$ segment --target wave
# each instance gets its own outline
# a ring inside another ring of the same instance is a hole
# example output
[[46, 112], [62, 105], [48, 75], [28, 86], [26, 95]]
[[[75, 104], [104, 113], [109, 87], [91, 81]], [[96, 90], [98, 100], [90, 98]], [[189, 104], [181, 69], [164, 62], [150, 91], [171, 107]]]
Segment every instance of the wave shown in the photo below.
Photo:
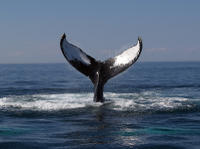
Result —
[[194, 110], [194, 108], [200, 109], [200, 99], [191, 99], [183, 97], [163, 97], [158, 93], [151, 91], [146, 91], [138, 93], [119, 93], [105, 92], [106, 103], [93, 103], [93, 93], [76, 93], [54, 94], [36, 94], [32, 95], [8, 96], [0, 98], [0, 109], [5, 111], [14, 110], [21, 110], [44, 111], [54, 111], [74, 109], [81, 108], [86, 108], [91, 107], [95, 108], [106, 105], [106, 108], [117, 111], [145, 112], [155, 112], [159, 111], [163, 112], [168, 111], [175, 111], [180, 110], [189, 111]]

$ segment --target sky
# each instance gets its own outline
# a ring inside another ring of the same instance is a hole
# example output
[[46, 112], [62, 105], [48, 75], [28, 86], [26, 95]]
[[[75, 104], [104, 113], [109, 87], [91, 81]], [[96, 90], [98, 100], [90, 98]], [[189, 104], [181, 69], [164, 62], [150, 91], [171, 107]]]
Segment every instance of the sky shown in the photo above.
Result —
[[59, 42], [63, 33], [66, 33], [68, 41], [78, 46], [84, 51], [93, 57], [99, 60], [103, 60], [112, 57], [133, 45], [136, 44], [138, 36], [142, 37], [143, 41], [143, 50], [139, 61], [200, 61], [200, 0], [153, 0], [149, 1], [145, 0], [61, 0], [19, 0], [15, 1], [7, 0], [1, 0], [0, 7], [0, 64], [15, 63], [62, 63], [66, 61], [61, 52]]

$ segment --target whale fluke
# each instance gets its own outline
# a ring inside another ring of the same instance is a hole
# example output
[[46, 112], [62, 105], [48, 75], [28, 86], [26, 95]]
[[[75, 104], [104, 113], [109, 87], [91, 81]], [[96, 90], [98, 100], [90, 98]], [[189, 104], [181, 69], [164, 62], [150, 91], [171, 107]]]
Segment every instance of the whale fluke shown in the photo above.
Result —
[[95, 59], [84, 52], [78, 47], [70, 43], [66, 40], [66, 36], [64, 33], [63, 35], [60, 42], [60, 46], [63, 54], [69, 63], [79, 71], [90, 78], [90, 79], [94, 85], [94, 101], [97, 102], [103, 102], [104, 100], [103, 93], [103, 89], [106, 82], [111, 78], [124, 71], [137, 61], [141, 53], [142, 49], [142, 40], [143, 39], [139, 38], [137, 44], [118, 55], [113, 58], [109, 58], [108, 60], [102, 62], [100, 61], [95, 60]]

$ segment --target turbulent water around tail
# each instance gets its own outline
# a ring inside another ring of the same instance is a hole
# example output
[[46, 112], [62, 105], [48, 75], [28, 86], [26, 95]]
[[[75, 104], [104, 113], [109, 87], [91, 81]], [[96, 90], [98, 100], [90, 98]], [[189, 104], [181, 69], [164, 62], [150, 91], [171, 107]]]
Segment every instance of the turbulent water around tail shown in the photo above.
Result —
[[200, 62], [158, 63], [138, 63], [126, 72], [106, 83], [104, 96], [107, 102], [103, 103], [93, 103], [93, 87], [89, 79], [77, 72], [70, 66], [66, 64], [29, 64], [25, 65], [21, 64], [0, 65], [0, 148], [62, 148], [157, 148], [171, 148], [176, 149], [185, 148], [196, 149], [200, 148], [200, 74]]

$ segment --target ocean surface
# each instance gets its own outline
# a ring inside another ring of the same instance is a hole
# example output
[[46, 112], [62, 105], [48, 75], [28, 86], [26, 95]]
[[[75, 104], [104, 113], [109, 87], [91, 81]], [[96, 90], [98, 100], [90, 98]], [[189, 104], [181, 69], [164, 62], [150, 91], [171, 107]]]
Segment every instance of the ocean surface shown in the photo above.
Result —
[[68, 63], [62, 64], [0, 64], [0, 149], [64, 149], [68, 148], [76, 149], [80, 148], [117, 149], [131, 148], [136, 149], [200, 149], [200, 62], [143, 62], [137, 63], [125, 72], [107, 82], [104, 94], [106, 99], [106, 103], [93, 103], [93, 86], [90, 80], [74, 69]]

